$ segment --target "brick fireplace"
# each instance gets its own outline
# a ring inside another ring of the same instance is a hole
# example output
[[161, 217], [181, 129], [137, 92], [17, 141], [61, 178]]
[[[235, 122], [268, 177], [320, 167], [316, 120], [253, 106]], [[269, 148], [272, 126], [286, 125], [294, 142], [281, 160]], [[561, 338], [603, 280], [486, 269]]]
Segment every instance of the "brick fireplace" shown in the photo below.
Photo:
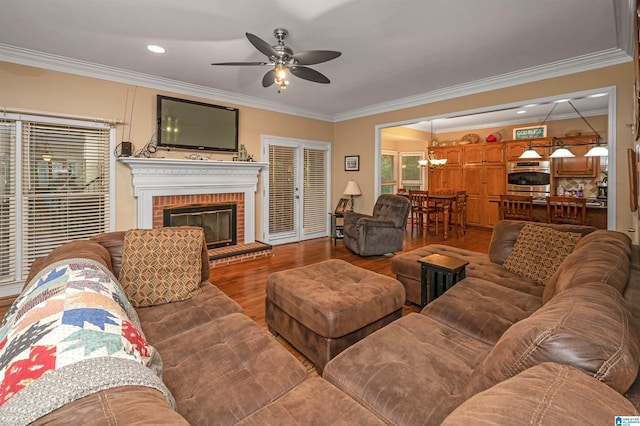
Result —
[[[261, 169], [267, 167], [267, 163], [145, 158], [118, 158], [131, 169], [134, 194], [137, 200], [137, 228], [151, 228], [163, 226], [163, 213], [165, 206], [199, 204], [236, 203], [236, 229], [237, 249], [227, 247], [209, 250], [213, 260], [212, 265], [234, 263], [238, 261], [249, 260], [256, 256], [250, 254], [255, 246], [261, 244], [255, 241], [255, 223], [256, 219], [255, 202], [259, 173]], [[234, 259], [234, 249], [241, 253]]]
[[235, 224], [236, 244], [244, 244], [244, 194], [240, 193], [226, 193], [222, 194], [199, 194], [171, 196], [161, 196], [153, 197], [153, 220], [152, 227], [155, 228], [165, 226], [164, 214], [167, 208], [185, 208], [190, 206], [195, 207], [211, 205], [210, 206], [228, 205], [231, 204], [235, 205]]

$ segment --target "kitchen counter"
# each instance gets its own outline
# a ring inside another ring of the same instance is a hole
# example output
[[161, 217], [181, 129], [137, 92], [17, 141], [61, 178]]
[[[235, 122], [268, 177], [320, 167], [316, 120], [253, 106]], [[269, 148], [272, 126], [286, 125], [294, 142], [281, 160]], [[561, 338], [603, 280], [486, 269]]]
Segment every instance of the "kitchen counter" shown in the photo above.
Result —
[[[594, 226], [599, 229], [607, 229], [607, 207], [603, 206], [598, 203], [587, 203], [586, 221], [586, 225]], [[540, 222], [547, 222], [547, 210], [546, 201], [538, 200], [533, 202], [533, 213], [532, 211], [533, 221]]]
[[[587, 209], [594, 208], [607, 210], [606, 201], [601, 202], [597, 201], [593, 202], [588, 201], [587, 204]], [[533, 203], [535, 205], [545, 206], [546, 209], [546, 200], [534, 200]]]

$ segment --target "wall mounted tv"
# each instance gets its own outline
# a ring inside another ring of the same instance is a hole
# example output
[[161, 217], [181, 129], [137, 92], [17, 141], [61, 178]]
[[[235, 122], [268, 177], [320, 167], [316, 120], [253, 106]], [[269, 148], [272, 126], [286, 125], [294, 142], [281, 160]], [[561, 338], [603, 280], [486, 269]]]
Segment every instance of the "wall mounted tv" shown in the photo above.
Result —
[[238, 152], [238, 119], [239, 109], [157, 95], [157, 142], [158, 146], [184, 149], [205, 150], [225, 152]]

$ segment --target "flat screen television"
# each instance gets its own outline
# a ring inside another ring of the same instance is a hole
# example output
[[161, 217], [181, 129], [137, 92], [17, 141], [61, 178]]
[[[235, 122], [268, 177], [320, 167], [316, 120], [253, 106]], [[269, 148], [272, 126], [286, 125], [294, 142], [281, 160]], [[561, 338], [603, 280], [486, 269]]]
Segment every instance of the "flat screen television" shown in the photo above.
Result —
[[238, 119], [239, 113], [238, 109], [193, 101], [157, 95], [157, 146], [197, 150], [205, 150], [227, 152], [238, 152]]

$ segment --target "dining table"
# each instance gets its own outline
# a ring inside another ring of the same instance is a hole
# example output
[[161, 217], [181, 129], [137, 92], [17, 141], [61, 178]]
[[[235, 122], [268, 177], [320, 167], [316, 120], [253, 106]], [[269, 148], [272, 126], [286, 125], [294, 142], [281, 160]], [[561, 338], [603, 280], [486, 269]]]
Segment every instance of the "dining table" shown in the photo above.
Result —
[[[443, 239], [447, 241], [449, 234], [449, 227], [451, 212], [453, 211], [452, 207], [456, 200], [457, 196], [455, 192], [447, 193], [429, 192], [428, 198], [430, 202], [435, 201], [435, 203], [441, 205], [443, 210], [443, 223], [445, 224], [443, 234]], [[398, 192], [397, 195], [409, 197], [409, 192]]]

